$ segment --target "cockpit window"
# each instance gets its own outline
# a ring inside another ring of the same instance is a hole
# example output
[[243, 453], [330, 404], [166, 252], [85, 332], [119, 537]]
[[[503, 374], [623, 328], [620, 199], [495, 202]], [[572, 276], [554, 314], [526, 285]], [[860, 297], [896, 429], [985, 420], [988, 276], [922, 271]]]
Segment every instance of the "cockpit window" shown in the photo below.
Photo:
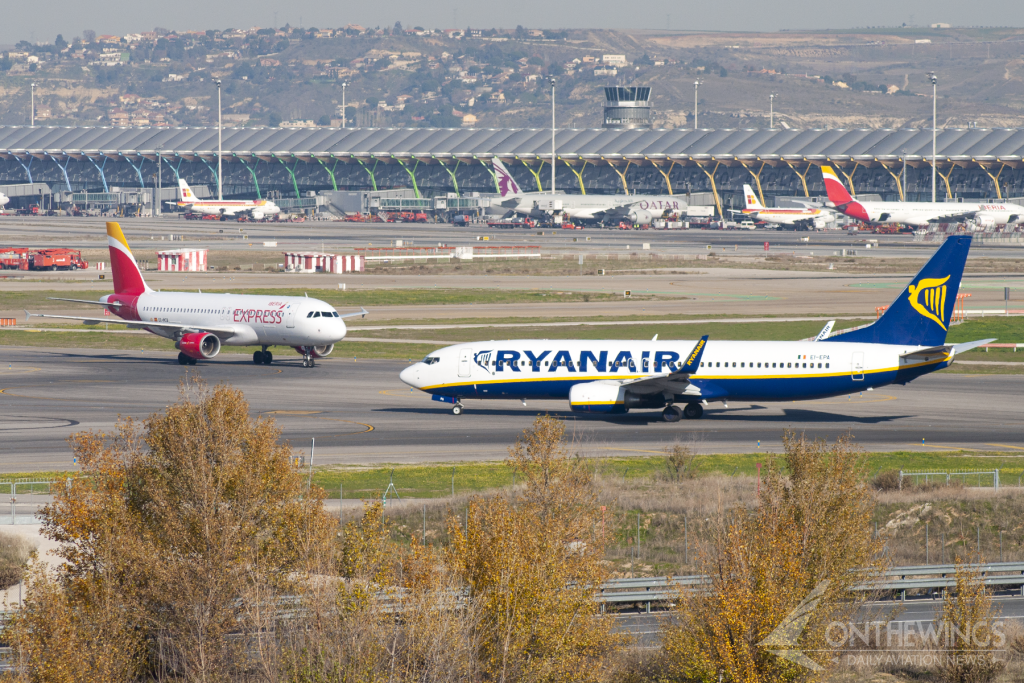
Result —
[[431, 365], [439, 362], [440, 358], [427, 356], [423, 360], [422, 362], [427, 365]]
[[326, 312], [325, 311], [324, 316], [329, 317], [339, 318], [341, 316], [335, 311], [329, 311], [331, 312]]

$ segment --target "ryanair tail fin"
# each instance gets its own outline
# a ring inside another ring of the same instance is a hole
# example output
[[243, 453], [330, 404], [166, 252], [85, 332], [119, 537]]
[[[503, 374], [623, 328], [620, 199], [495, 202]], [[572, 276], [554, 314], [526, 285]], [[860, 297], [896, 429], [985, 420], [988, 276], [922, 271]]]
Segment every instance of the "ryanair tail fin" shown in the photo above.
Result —
[[143, 278], [141, 272], [124, 236], [120, 226], [117, 222], [108, 222], [106, 225], [114, 290], [116, 294], [138, 295], [150, 290]]
[[872, 324], [849, 332], [832, 335], [822, 342], [852, 342], [923, 346], [939, 346], [944, 344], [954, 308], [971, 242], [971, 236], [950, 236], [879, 319]]

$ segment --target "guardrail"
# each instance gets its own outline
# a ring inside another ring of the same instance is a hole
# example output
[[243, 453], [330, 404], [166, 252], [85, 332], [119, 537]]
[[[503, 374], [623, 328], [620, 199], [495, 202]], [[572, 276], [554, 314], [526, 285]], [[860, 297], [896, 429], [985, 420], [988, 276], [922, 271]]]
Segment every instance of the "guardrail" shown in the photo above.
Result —
[[[602, 611], [605, 605], [637, 603], [645, 604], [649, 613], [652, 603], [671, 602], [682, 590], [694, 590], [710, 584], [710, 579], [702, 575], [614, 579], [600, 585], [598, 600], [602, 605]], [[943, 591], [956, 586], [956, 565], [952, 564], [893, 567], [884, 572], [882, 581], [855, 585], [852, 589], [859, 592], [882, 592], [900, 596], [900, 600], [905, 600], [907, 590]], [[983, 583], [987, 586], [1002, 588], [1017, 586], [1024, 597], [1024, 562], [1004, 562], [967, 565], [981, 573]]]

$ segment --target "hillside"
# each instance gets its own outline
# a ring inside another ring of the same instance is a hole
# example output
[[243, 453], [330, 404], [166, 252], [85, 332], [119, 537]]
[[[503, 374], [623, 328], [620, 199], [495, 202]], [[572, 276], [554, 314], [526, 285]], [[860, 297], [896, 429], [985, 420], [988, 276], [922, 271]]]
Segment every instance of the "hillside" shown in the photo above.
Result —
[[[934, 69], [939, 75], [939, 124], [949, 126], [1024, 127], [1024, 30], [895, 28], [848, 31], [741, 33], [574, 31], [563, 32], [474, 30], [372, 29], [351, 26], [340, 29], [269, 29], [178, 34], [161, 31], [123, 36], [87, 36], [48, 45], [20, 44], [0, 57], [0, 124], [28, 123], [30, 82], [36, 82], [36, 122], [42, 125], [208, 125], [216, 122], [216, 79], [223, 79], [223, 105], [227, 125], [341, 125], [342, 83], [345, 87], [348, 125], [411, 126], [545, 127], [550, 123], [549, 76], [556, 75], [559, 126], [599, 127], [604, 85], [652, 85], [657, 126], [692, 126], [694, 81], [700, 79], [700, 127], [766, 127], [770, 93], [775, 93], [776, 120], [792, 127], [876, 127], [927, 126], [931, 113], [931, 88], [924, 74]], [[625, 63], [604, 56], [624, 55]]]

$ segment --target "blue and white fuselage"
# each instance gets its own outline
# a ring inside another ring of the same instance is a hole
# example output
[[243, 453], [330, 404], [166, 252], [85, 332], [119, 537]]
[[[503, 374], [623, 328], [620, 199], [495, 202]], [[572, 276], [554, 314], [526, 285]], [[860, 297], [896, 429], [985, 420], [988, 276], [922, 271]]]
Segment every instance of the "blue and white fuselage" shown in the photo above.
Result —
[[455, 405], [454, 413], [460, 414], [463, 399], [567, 399], [573, 411], [623, 413], [633, 409], [663, 409], [666, 421], [700, 417], [706, 404], [733, 400], [762, 402], [819, 399], [897, 383], [902, 384], [950, 365], [957, 354], [991, 340], [946, 345], [945, 340], [970, 243], [970, 237], [952, 237], [943, 245], [882, 317], [870, 325], [829, 336], [830, 326], [814, 341], [709, 341], [707, 337], [688, 341], [572, 340], [515, 340], [466, 343], [442, 348], [401, 372], [400, 379], [407, 384]]

